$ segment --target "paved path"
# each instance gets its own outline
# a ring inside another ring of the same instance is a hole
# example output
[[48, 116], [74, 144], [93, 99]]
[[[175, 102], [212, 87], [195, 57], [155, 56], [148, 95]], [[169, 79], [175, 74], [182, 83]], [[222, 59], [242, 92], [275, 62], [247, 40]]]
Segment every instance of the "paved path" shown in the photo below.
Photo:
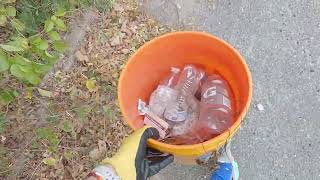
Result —
[[[242, 0], [178, 0], [164, 1], [164, 5], [152, 10], [160, 0], [149, 0], [150, 4], [148, 8], [159, 20], [187, 29], [194, 28], [209, 32], [225, 40], [237, 48], [245, 58], [252, 73], [254, 85], [254, 93], [252, 105], [246, 120], [241, 129], [234, 138], [233, 153], [240, 166], [241, 180], [260, 180], [307, 179], [313, 180], [320, 179], [320, 49], [320, 0], [301, 0], [297, 1], [281, 0], [258, 0], [254, 1]], [[173, 180], [179, 180], [208, 179], [208, 171], [199, 167], [189, 167], [173, 164], [155, 178]], [[264, 107], [264, 111], [259, 111], [256, 106], [260, 102]]]

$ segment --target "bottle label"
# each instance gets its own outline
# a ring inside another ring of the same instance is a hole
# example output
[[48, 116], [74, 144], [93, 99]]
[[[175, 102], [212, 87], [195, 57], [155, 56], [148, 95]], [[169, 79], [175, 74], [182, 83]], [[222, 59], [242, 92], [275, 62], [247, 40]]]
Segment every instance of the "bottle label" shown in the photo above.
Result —
[[219, 92], [219, 91], [218, 87], [214, 86], [209, 88], [203, 93], [202, 99], [203, 97], [203, 102], [204, 102], [208, 104], [218, 104], [223, 105], [230, 109], [231, 109], [231, 103], [229, 98], [223, 94]]
[[216, 91], [216, 86], [214, 86], [209, 88], [204, 92], [203, 97], [206, 99], [210, 97], [215, 96], [217, 94]]
[[223, 105], [227, 106], [230, 110], [231, 108], [231, 104], [229, 98], [225, 97], [224, 95], [222, 99], [223, 99]]

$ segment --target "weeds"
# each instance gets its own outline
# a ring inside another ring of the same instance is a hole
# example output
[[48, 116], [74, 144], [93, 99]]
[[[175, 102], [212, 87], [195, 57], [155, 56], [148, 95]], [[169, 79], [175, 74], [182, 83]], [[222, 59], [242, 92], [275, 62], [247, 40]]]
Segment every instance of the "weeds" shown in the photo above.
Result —
[[[65, 10], [59, 7], [54, 14], [45, 20], [44, 23], [38, 23], [43, 26], [40, 32], [33, 34], [26, 28], [31, 25], [16, 18], [17, 12], [13, 4], [8, 4], [2, 4], [0, 10], [2, 13], [1, 17], [5, 17], [5, 20], [2, 26], [6, 26], [14, 30], [9, 40], [5, 43], [1, 43], [0, 46], [3, 50], [0, 50], [0, 72], [4, 73], [8, 72], [18, 79], [28, 84], [36, 85], [40, 83], [42, 76], [49, 71], [54, 63], [58, 60], [61, 55], [61, 53], [65, 51], [67, 47], [66, 43], [62, 41], [58, 32], [67, 30], [66, 26], [62, 18], [66, 14]], [[39, 18], [43, 18], [46, 16], [36, 16]]]
[[6, 124], [6, 120], [5, 119], [4, 114], [0, 113], [0, 135], [4, 132]]
[[[0, 2], [0, 26], [7, 28], [10, 35], [8, 40], [7, 38], [5, 42], [0, 42], [0, 73], [10, 73], [10, 74], [28, 85], [37, 85], [41, 82], [41, 77], [45, 75], [61, 56], [64, 51], [69, 47], [67, 45], [60, 36], [60, 32], [66, 31], [67, 27], [64, 22], [63, 18], [66, 14], [66, 13], [78, 8], [95, 5], [100, 11], [106, 11], [110, 9], [113, 2], [113, 0], [34, 0], [21, 0], [17, 2], [14, 0], [5, 0]], [[5, 101], [5, 104], [9, 103], [12, 101]]]

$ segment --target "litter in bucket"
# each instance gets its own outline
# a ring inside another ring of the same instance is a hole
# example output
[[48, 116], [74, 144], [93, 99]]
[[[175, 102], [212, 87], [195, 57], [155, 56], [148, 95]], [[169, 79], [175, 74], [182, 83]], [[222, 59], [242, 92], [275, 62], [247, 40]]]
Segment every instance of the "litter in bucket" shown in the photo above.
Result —
[[[149, 102], [150, 97], [154, 90], [158, 88], [159, 82], [164, 79], [170, 74], [174, 74], [171, 70], [172, 67], [179, 68], [181, 75], [186, 65], [193, 65], [197, 68], [201, 69], [209, 76], [215, 74], [221, 76], [223, 81], [227, 82], [228, 87], [232, 94], [230, 104], [233, 110], [231, 123], [228, 128], [217, 135], [211, 136], [200, 143], [179, 145], [166, 143], [159, 140], [149, 139], [148, 145], [162, 152], [174, 154], [176, 156], [193, 157], [197, 157], [216, 150], [230, 139], [238, 129], [246, 113], [251, 101], [252, 91], [252, 84], [251, 75], [245, 62], [241, 56], [235, 49], [225, 42], [209, 34], [198, 32], [176, 32], [164, 35], [154, 39], [142, 46], [129, 60], [121, 74], [118, 89], [118, 93], [120, 108], [124, 118], [133, 130], [141, 128], [144, 124], [144, 116], [140, 115], [137, 106], [138, 98], [145, 102]], [[187, 107], [182, 103], [177, 115], [176, 111], [168, 113], [167, 117], [177, 122], [182, 121], [185, 117], [184, 109]], [[203, 96], [203, 92], [195, 92], [196, 97]], [[208, 83], [207, 85], [201, 85], [201, 87], [209, 87], [213, 84]], [[178, 82], [177, 78], [172, 78], [172, 82]], [[223, 102], [222, 95], [218, 100]], [[225, 100], [225, 104], [229, 105], [228, 100]], [[167, 92], [165, 88], [160, 91]], [[218, 83], [219, 80], [210, 83]], [[156, 115], [160, 112], [154, 112], [154, 115]], [[195, 100], [190, 98], [189, 101]], [[175, 93], [174, 91], [169, 93]]]
[[[227, 83], [220, 75], [214, 74], [210, 75], [205, 73], [202, 69], [193, 65], [185, 65], [180, 75], [180, 69], [172, 67], [171, 69], [171, 73], [164, 78], [152, 93], [149, 100], [149, 105], [147, 108], [144, 103], [139, 98], [138, 109], [141, 114], [145, 114], [144, 123], [158, 129], [162, 142], [178, 145], [189, 144], [194, 144], [201, 143], [220, 134], [232, 125], [233, 113], [231, 102], [232, 93]], [[199, 95], [198, 100], [195, 95], [197, 91]], [[149, 112], [143, 112], [143, 109], [149, 109]]]

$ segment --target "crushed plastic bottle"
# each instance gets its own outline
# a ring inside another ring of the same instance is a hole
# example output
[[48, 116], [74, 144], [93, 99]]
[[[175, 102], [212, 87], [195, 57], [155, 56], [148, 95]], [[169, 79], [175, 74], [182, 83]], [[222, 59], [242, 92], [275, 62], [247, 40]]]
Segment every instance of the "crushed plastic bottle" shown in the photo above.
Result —
[[187, 117], [185, 121], [179, 122], [171, 123], [171, 129], [166, 139], [162, 140], [166, 143], [177, 145], [183, 145], [194, 144], [203, 142], [203, 139], [196, 133], [193, 130], [194, 125], [195, 125], [199, 118], [200, 102], [197, 98], [193, 97], [189, 99], [187, 99], [188, 106], [189, 105], [188, 109], [188, 113]]
[[157, 116], [162, 117], [164, 113], [166, 108], [169, 107], [166, 105], [170, 103], [169, 102], [176, 100], [178, 93], [177, 91], [169, 87], [161, 85], [159, 85], [156, 90], [152, 93], [150, 97], [149, 106], [150, 110], [154, 112]]
[[189, 98], [193, 97], [199, 86], [200, 81], [204, 76], [204, 71], [201, 69], [196, 68], [194, 65], [186, 65], [183, 70], [181, 74], [176, 87], [175, 88], [179, 93], [177, 100], [168, 105], [167, 109], [165, 111], [164, 115], [165, 119], [170, 120], [168, 121], [178, 122], [185, 121], [187, 117], [188, 113], [187, 111], [188, 109], [188, 105], [186, 101], [186, 99], [191, 99]]
[[189, 98], [191, 99], [187, 99], [187, 101], [188, 107], [186, 120], [181, 122], [177, 122], [171, 123], [172, 127], [170, 134], [172, 137], [182, 135], [188, 132], [193, 123], [198, 120], [199, 116], [199, 112], [200, 102], [194, 97]]
[[179, 80], [180, 69], [172, 67], [171, 70], [171, 74], [163, 79], [160, 83], [156, 90], [151, 94], [149, 102], [149, 106], [150, 110], [156, 114], [158, 116], [162, 118], [165, 110], [170, 103], [171, 102], [176, 100], [178, 95], [178, 91], [172, 88], [177, 84], [178, 78]]
[[233, 111], [232, 113], [231, 98], [232, 96], [230, 88], [226, 81], [219, 75], [211, 75], [205, 82], [202, 87], [202, 93], [200, 105], [200, 112], [199, 119], [194, 126], [195, 126], [195, 130], [198, 135], [205, 140], [216, 136], [220, 134], [227, 129], [232, 125], [232, 117]]

